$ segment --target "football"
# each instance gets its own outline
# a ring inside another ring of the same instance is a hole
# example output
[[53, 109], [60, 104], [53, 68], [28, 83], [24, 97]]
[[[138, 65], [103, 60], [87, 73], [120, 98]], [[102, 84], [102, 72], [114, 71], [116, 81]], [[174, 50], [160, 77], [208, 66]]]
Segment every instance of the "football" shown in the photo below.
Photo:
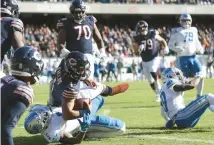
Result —
[[89, 104], [90, 106], [91, 103], [89, 98], [78, 98], [80, 99], [76, 99], [75, 102], [74, 106], [74, 110], [78, 110], [87, 109], [87, 104]]

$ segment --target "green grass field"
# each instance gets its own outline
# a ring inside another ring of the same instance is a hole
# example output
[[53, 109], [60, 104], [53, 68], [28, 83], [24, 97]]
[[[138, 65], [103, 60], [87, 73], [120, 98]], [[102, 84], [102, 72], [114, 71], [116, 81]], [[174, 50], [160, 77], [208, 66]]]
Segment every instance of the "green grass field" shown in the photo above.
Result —
[[[207, 110], [195, 128], [191, 129], [179, 130], [168, 130], [163, 128], [164, 124], [164, 119], [161, 117], [160, 112], [159, 103], [155, 102], [155, 96], [151, 89], [146, 81], [141, 82], [130, 82], [130, 88], [126, 93], [106, 98], [106, 102], [104, 106], [98, 113], [107, 115], [118, 118], [126, 122], [127, 129], [125, 135], [114, 138], [106, 139], [96, 139], [84, 141], [82, 144], [85, 145], [199, 145], [214, 144], [214, 114], [209, 110]], [[24, 130], [23, 125], [24, 119], [27, 113], [25, 113], [22, 117], [17, 126], [13, 132], [14, 139], [15, 141], [15, 145], [56, 145], [60, 143], [49, 144], [45, 141], [41, 135], [30, 135]], [[48, 85], [39, 85], [34, 87], [36, 97], [34, 103], [46, 104], [47, 100], [49, 96], [49, 90]], [[205, 81], [205, 86], [204, 93], [214, 93], [214, 79], [210, 79]], [[188, 103], [195, 98], [196, 89], [185, 93], [185, 103]], [[110, 83], [111, 86], [117, 83]]]

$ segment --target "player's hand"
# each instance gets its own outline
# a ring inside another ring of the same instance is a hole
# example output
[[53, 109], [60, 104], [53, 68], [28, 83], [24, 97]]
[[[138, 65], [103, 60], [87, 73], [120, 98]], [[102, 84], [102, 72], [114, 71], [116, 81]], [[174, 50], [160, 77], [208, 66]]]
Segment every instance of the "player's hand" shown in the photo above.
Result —
[[87, 104], [89, 103], [83, 102], [85, 107], [84, 108], [86, 109], [80, 110], [79, 111], [81, 117], [82, 117], [87, 114], [90, 114], [91, 112], [92, 107], [91, 103]]
[[89, 86], [95, 88], [97, 87], [96, 83], [92, 80], [85, 80], [84, 82]]
[[184, 50], [184, 48], [180, 46], [177, 46], [176, 45], [175, 50], [177, 53], [182, 53]]
[[80, 125], [81, 131], [86, 132], [90, 126], [91, 123], [90, 114], [84, 114], [83, 117], [83, 121], [79, 120], [81, 119], [76, 119], [79, 121]]

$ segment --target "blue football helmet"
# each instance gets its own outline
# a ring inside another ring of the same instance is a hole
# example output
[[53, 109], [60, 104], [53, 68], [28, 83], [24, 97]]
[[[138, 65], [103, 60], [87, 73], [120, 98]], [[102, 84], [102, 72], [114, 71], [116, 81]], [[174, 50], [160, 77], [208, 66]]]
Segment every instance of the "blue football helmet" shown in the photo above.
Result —
[[90, 64], [86, 56], [82, 53], [77, 51], [74, 51], [70, 53], [64, 58], [64, 67], [65, 71], [72, 79], [77, 80], [85, 80], [89, 77], [91, 72], [90, 71]]
[[192, 23], [192, 19], [190, 14], [184, 13], [186, 14], [182, 14], [180, 17], [180, 25], [184, 28], [186, 29], [191, 27]]
[[148, 33], [148, 23], [146, 21], [142, 20], [138, 22], [136, 26], [136, 30], [138, 34], [145, 35], [149, 34]]
[[86, 7], [83, 1], [84, 0], [73, 0], [71, 3], [70, 8], [70, 12], [72, 16], [76, 23], [81, 23], [85, 16]]
[[19, 8], [18, 4], [16, 0], [1, 0], [1, 14], [5, 14], [13, 17], [18, 17], [19, 15]]
[[41, 106], [35, 105], [35, 107], [34, 106], [31, 108], [34, 108], [29, 111], [29, 114], [26, 118], [24, 123], [24, 127], [26, 131], [30, 134], [35, 134], [40, 133], [47, 127], [49, 122], [51, 118], [51, 114], [52, 114], [50, 110], [49, 110], [47, 106], [44, 106], [46, 107], [39, 105]]
[[38, 77], [43, 69], [44, 64], [41, 59], [41, 55], [38, 51], [33, 48], [29, 46], [25, 46], [17, 49], [14, 53], [14, 55], [11, 60], [11, 74], [15, 76], [29, 77], [31, 78], [31, 82], [29, 83], [34, 84], [38, 81], [39, 77]]
[[163, 72], [162, 74], [164, 82], [165, 81], [167, 81], [169, 79], [175, 79], [182, 83], [185, 83], [186, 82], [186, 78], [184, 76], [182, 71], [177, 68], [173, 67], [169, 67], [171, 68], [166, 68]]

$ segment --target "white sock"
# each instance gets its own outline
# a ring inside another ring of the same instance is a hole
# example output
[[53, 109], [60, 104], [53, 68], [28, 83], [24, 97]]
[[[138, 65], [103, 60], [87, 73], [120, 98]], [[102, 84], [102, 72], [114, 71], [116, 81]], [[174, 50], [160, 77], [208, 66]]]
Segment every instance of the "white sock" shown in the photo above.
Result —
[[204, 78], [201, 78], [201, 79], [197, 87], [197, 96], [201, 96], [203, 92], [204, 84]]
[[210, 104], [210, 105], [214, 105], [214, 95], [210, 93], [206, 95], [209, 97], [207, 97]]
[[159, 82], [159, 80], [158, 80], [154, 82], [156, 87], [156, 91], [155, 91], [158, 96], [160, 94], [161, 86]]

